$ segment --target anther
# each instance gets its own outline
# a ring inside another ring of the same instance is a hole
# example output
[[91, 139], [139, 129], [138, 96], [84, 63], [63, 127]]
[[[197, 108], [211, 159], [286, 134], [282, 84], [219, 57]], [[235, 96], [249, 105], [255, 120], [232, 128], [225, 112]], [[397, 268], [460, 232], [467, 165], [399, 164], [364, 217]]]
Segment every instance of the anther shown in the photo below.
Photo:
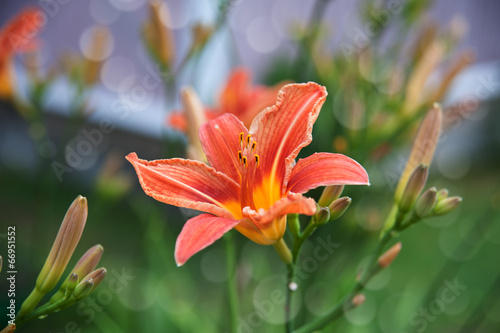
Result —
[[255, 152], [256, 147], [257, 143], [258, 142], [254, 141], [253, 140], [251, 148], [252, 152]]
[[240, 146], [244, 145], [243, 144], [244, 132], [241, 132], [239, 135], [240, 142]]
[[238, 158], [241, 165], [242, 162], [242, 151], [238, 151]]
[[247, 135], [246, 142], [246, 148], [248, 148], [250, 144], [251, 136], [252, 135]]
[[243, 159], [243, 164], [245, 167], [246, 169], [248, 167], [247, 158], [246, 156], [243, 156], [242, 161]]
[[259, 155], [255, 154], [254, 156], [255, 158], [255, 167], [258, 167], [259, 165], [260, 158]]

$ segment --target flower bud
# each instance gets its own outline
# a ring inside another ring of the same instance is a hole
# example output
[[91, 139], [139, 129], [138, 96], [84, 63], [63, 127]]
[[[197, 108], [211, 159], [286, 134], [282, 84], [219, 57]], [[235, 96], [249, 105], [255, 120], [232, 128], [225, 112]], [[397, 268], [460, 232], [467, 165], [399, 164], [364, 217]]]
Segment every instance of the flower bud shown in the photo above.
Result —
[[189, 142], [188, 154], [191, 159], [206, 162], [206, 157], [203, 151], [199, 137], [199, 129], [201, 125], [207, 121], [204, 108], [196, 92], [192, 87], [187, 86], [182, 88], [180, 95], [181, 95], [181, 99], [184, 109], [188, 126], [187, 131]]
[[439, 201], [448, 197], [449, 193], [447, 189], [442, 189], [438, 191], [437, 194], [436, 200]]
[[421, 192], [425, 185], [427, 179], [428, 173], [428, 166], [421, 164], [415, 168], [409, 179], [400, 201], [398, 205], [400, 212], [404, 214], [411, 210]]
[[86, 222], [88, 211], [86, 197], [78, 196], [69, 208], [64, 218], [55, 241], [47, 259], [36, 281], [36, 287], [41, 294], [46, 294], [53, 289], [58, 282], [64, 271], [79, 241]]
[[437, 191], [435, 187], [432, 187], [424, 192], [419, 198], [416, 203], [414, 209], [414, 213], [416, 217], [420, 219], [428, 216], [434, 207], [437, 201]]
[[389, 266], [397, 256], [401, 250], [402, 246], [401, 242], [398, 242], [390, 248], [383, 254], [378, 258], [378, 264], [380, 268], [385, 268]]
[[78, 277], [83, 277], [90, 273], [97, 265], [102, 255], [103, 251], [103, 247], [99, 244], [89, 249], [80, 259], [75, 266], [68, 277], [63, 283], [57, 293], [53, 295], [50, 301], [52, 303], [58, 300], [64, 296], [68, 287], [69, 290], [68, 284], [73, 283], [69, 281], [71, 277], [74, 273]]
[[316, 214], [314, 216], [314, 224], [320, 226], [318, 225], [322, 225], [326, 223], [330, 220], [330, 212], [328, 207], [321, 207], [321, 208], [317, 210]]
[[430, 166], [439, 138], [442, 124], [442, 112], [441, 107], [437, 104], [435, 104], [432, 109], [429, 110], [423, 120], [416, 135], [408, 161], [398, 183], [395, 193], [395, 201], [399, 202], [401, 198], [411, 174], [419, 164], [423, 164]]
[[91, 278], [90, 280], [85, 280], [78, 284], [75, 289], [73, 293], [73, 296], [77, 301], [82, 299], [89, 295], [92, 292], [94, 284]]
[[330, 212], [330, 220], [335, 220], [341, 217], [351, 204], [352, 200], [350, 197], [344, 197], [337, 199], [330, 204], [328, 208], [329, 208]]
[[93, 290], [102, 282], [105, 277], [107, 273], [107, 271], [105, 268], [101, 267], [101, 268], [95, 270], [84, 277], [83, 281], [88, 280], [94, 281], [93, 282]]
[[339, 198], [344, 188], [344, 185], [333, 185], [331, 186], [327, 186], [325, 187], [321, 196], [318, 202], [319, 206], [324, 207], [328, 206], [331, 203], [335, 200]]
[[152, 0], [150, 3], [150, 13], [149, 20], [144, 25], [144, 37], [148, 47], [156, 59], [158, 61], [164, 66], [168, 67], [173, 66], [175, 54], [175, 46], [173, 34], [170, 28], [166, 27], [165, 23], [170, 23], [171, 18], [167, 4], [164, 1]]
[[96, 83], [99, 78], [103, 60], [101, 60], [105, 58], [105, 53], [112, 37], [111, 33], [107, 27], [103, 26], [95, 26], [92, 31], [93, 33], [91, 42], [88, 51], [90, 58], [85, 57], [84, 64], [84, 70], [83, 77], [85, 84], [90, 86]]
[[74, 273], [71, 273], [67, 280], [66, 286], [68, 292], [72, 293], [78, 284], [79, 280], [79, 278], [78, 274]]
[[433, 210], [432, 209], [432, 214], [436, 216], [441, 215], [447, 214], [454, 210], [461, 203], [462, 199], [462, 198], [457, 196], [453, 196], [453, 197], [446, 198], [441, 200], [437, 202]]

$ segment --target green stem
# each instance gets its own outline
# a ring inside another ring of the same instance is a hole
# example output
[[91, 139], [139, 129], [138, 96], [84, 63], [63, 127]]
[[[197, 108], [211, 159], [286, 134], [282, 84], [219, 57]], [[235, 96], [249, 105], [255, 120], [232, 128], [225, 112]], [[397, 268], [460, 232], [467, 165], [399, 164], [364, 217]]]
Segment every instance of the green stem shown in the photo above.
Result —
[[228, 278], [227, 282], [229, 303], [230, 311], [230, 318], [231, 332], [236, 333], [238, 324], [239, 307], [237, 291], [236, 272], [236, 257], [234, 241], [232, 233], [227, 233], [224, 237], [226, 245], [226, 261]]
[[288, 265], [292, 263], [293, 259], [292, 254], [289, 249], [282, 237], [280, 240], [279, 240], [275, 243], [273, 245], [280, 258], [284, 263]]
[[386, 233], [380, 241], [376, 249], [372, 258], [369, 263], [365, 272], [356, 284], [351, 292], [333, 307], [329, 310], [327, 314], [317, 319], [306, 324], [294, 331], [294, 333], [308, 333], [320, 329], [340, 317], [347, 311], [357, 306], [352, 301], [353, 297], [363, 290], [368, 282], [381, 270], [380, 266], [378, 266], [377, 261], [382, 251], [386, 245], [393, 237], [394, 234], [391, 229], [390, 231]]
[[293, 333], [293, 321], [291, 317], [292, 296], [293, 290], [294, 292], [295, 288], [291, 288], [294, 282], [295, 272], [295, 266], [294, 262], [287, 265], [288, 270], [287, 279], [286, 291], [285, 306], [285, 327], [286, 333]]
[[43, 298], [44, 294], [40, 292], [37, 288], [35, 288], [26, 299], [23, 303], [20, 310], [17, 315], [16, 318], [16, 323], [21, 320], [33, 311], [41, 300]]
[[297, 262], [300, 251], [305, 240], [315, 231], [317, 227], [318, 226], [314, 224], [314, 216], [310, 221], [303, 233], [299, 235], [298, 239], [294, 242], [292, 252], [293, 257], [293, 261], [294, 265]]

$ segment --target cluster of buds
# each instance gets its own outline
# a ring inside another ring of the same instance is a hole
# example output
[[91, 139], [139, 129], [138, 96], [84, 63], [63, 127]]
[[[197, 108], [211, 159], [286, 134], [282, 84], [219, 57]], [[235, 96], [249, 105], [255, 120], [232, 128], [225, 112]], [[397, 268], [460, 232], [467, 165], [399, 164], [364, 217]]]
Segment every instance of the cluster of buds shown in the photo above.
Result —
[[51, 250], [37, 279], [35, 288], [25, 301], [16, 317], [16, 324], [18, 325], [33, 318], [41, 318], [52, 312], [60, 310], [81, 300], [90, 294], [103, 280], [106, 274], [106, 268], [95, 269], [103, 253], [102, 245], [96, 245], [88, 250], [80, 259], [59, 289], [47, 303], [37, 308], [38, 304], [46, 294], [52, 291], [58, 283], [66, 268], [81, 237], [86, 221], [88, 213], [87, 199], [79, 195], [69, 208], [64, 218]]
[[318, 202], [318, 209], [314, 217], [314, 223], [318, 226], [337, 219], [343, 215], [350, 205], [352, 200], [351, 198], [346, 196], [340, 197], [344, 188], [344, 185], [333, 185], [325, 187], [325, 188]]

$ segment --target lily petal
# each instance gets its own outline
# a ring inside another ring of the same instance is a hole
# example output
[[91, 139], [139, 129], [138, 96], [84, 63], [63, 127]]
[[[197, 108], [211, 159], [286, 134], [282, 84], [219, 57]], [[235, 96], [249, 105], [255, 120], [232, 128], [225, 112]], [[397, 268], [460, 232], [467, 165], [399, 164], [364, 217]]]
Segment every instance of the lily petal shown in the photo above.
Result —
[[17, 15], [4, 27], [0, 33], [0, 44], [1, 56], [7, 56], [13, 53], [31, 51], [37, 48], [37, 41], [34, 39], [39, 30], [43, 26], [40, 23], [40, 16], [44, 14], [38, 9], [34, 7], [29, 7]]
[[365, 169], [356, 161], [342, 154], [324, 153], [317, 153], [299, 160], [292, 170], [291, 176], [287, 186], [287, 191], [291, 191], [297, 193], [304, 193], [312, 189], [320, 186], [337, 185], [369, 185], [369, 178]]
[[[257, 149], [260, 156], [260, 175], [262, 182], [267, 176], [270, 186], [280, 186], [281, 193], [285, 192], [287, 184], [295, 158], [303, 147], [308, 145], [312, 139], [312, 128], [327, 95], [326, 88], [312, 82], [305, 84], [290, 84], [283, 87], [280, 91], [275, 105], [266, 109], [255, 117], [249, 131], [257, 143]], [[274, 193], [274, 188], [269, 190]], [[274, 197], [275, 193], [269, 196]], [[258, 130], [263, 128], [268, 130]]]
[[178, 266], [182, 265], [192, 256], [203, 249], [212, 244], [239, 223], [238, 220], [219, 217], [209, 214], [201, 214], [187, 221], [177, 239], [175, 247], [175, 259]]
[[241, 150], [239, 136], [243, 131], [245, 138], [248, 131], [241, 121], [234, 114], [225, 114], [200, 126], [199, 134], [201, 143], [209, 164], [217, 170], [223, 173], [236, 182], [241, 184], [240, 164], [238, 158], [238, 151]]
[[190, 208], [228, 218], [241, 217], [240, 198], [240, 186], [225, 175], [201, 162], [181, 159], [175, 159], [148, 161], [139, 159], [135, 153], [131, 153], [126, 158], [134, 166], [141, 185], [146, 194], [162, 202], [180, 207]]
[[[316, 204], [314, 200], [295, 193], [290, 193], [285, 197], [275, 202], [268, 210], [260, 209], [256, 211], [248, 207], [243, 208], [243, 215], [249, 219], [249, 220], [242, 220], [240, 224], [234, 228], [248, 238], [257, 243], [264, 245], [273, 244], [283, 236], [286, 226], [286, 214], [294, 214], [313, 215], [316, 211]], [[253, 224], [250, 224], [250, 219]]]

